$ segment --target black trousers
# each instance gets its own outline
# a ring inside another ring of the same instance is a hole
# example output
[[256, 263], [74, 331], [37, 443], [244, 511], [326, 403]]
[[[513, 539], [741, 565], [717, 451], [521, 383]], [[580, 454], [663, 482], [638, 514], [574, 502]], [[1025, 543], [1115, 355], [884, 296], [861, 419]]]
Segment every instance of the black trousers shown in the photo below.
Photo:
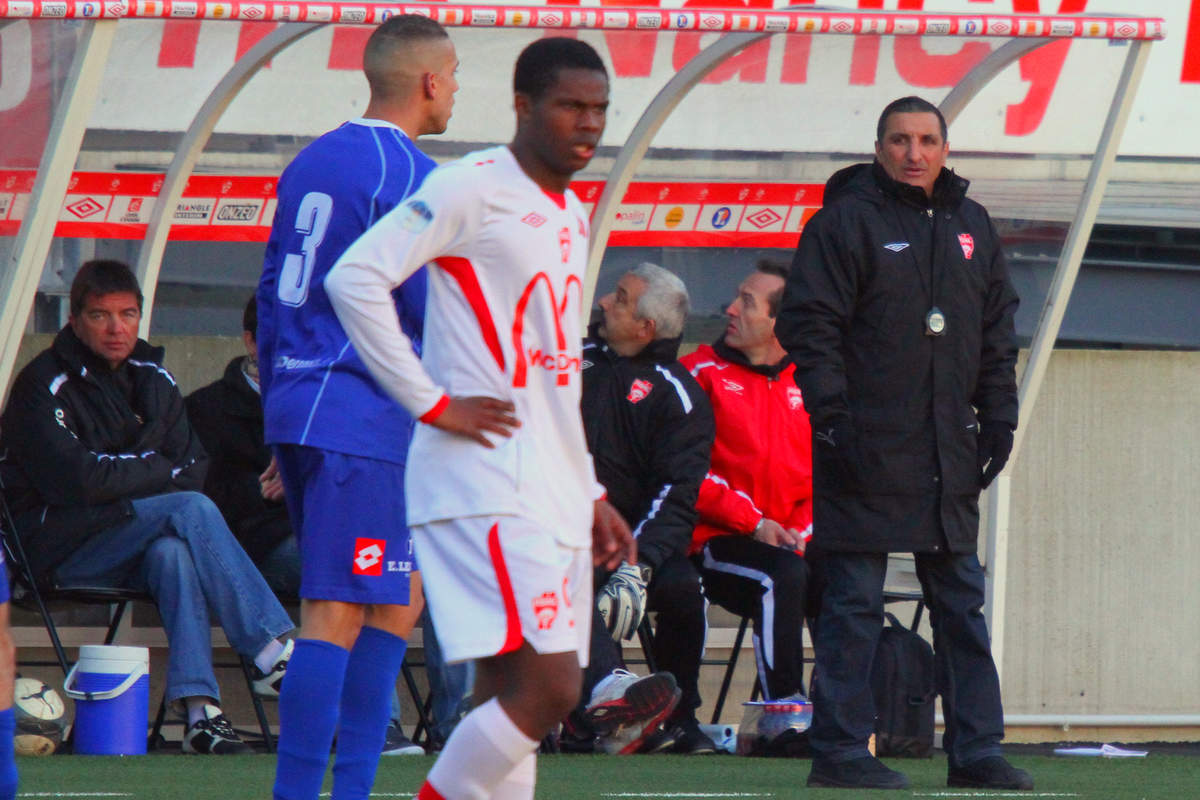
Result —
[[760, 683], [767, 699], [776, 699], [803, 691], [803, 628], [808, 608], [816, 609], [816, 586], [811, 577], [809, 561], [789, 550], [768, 545], [743, 535], [729, 535], [711, 538], [695, 558], [707, 598], [732, 612], [753, 619], [753, 642]]
[[[809, 736], [814, 752], [836, 763], [868, 755], [867, 742], [874, 729], [875, 712], [869, 677], [883, 621], [883, 588], [887, 565], [887, 554], [823, 553], [820, 564], [826, 586], [816, 633], [816, 669], [819, 676], [814, 687], [814, 714]], [[984, 600], [984, 573], [976, 555], [928, 554], [915, 554], [915, 563], [933, 629], [937, 682], [946, 723], [943, 745], [952, 765], [960, 765], [999, 753], [1004, 728], [998, 677], [990, 651], [989, 637], [981, 610]]]
[[[694, 715], [701, 701], [698, 688], [699, 672], [706, 630], [705, 605], [699, 577], [691, 561], [683, 555], [668, 558], [654, 574], [648, 588], [648, 609], [657, 613], [652, 653], [658, 669], [671, 672], [683, 694], [671, 719]], [[585, 670], [581, 702], [572, 719], [577, 729], [584, 725], [580, 715], [587, 703], [595, 685], [615, 669], [625, 667], [620, 645], [614, 641], [605, 628], [598, 610], [593, 603], [593, 617], [588, 666]], [[594, 577], [597, 590], [605, 584], [610, 573], [598, 569]]]

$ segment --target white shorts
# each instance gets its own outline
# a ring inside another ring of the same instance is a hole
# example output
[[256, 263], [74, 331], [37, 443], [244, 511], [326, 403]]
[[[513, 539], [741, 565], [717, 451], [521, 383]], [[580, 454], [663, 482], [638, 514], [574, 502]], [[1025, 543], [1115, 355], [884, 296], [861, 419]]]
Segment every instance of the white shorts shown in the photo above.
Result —
[[542, 524], [511, 516], [479, 516], [438, 521], [411, 527], [423, 588], [446, 662], [455, 662], [494, 656], [517, 650], [525, 640], [541, 654], [576, 651], [581, 667], [587, 664], [590, 633], [593, 565], [590, 551], [562, 546]]

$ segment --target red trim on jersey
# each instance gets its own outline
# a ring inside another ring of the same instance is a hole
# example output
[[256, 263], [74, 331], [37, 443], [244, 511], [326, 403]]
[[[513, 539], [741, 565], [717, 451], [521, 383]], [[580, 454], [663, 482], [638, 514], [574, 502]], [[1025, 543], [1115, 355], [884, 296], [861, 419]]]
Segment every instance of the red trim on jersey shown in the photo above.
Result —
[[415, 800], [446, 800], [446, 798], [431, 785], [427, 780], [420, 789]]
[[428, 411], [419, 418], [419, 421], [425, 423], [431, 423], [443, 413], [450, 403], [450, 397], [444, 394], [441, 399]]
[[457, 281], [476, 317], [485, 343], [495, 359], [501, 371], [505, 371], [505, 361], [495, 324], [475, 273], [475, 268], [471, 261], [465, 258], [444, 256], [435, 260], [435, 264]]
[[542, 190], [545, 195], [555, 203], [560, 210], [565, 210], [566, 204], [565, 193], [556, 193], [543, 189]]
[[499, 540], [499, 524], [495, 523], [488, 533], [488, 549], [496, 574], [498, 585], [504, 605], [507, 622], [507, 631], [504, 643], [496, 656], [519, 649], [523, 641], [521, 626], [514, 592]]

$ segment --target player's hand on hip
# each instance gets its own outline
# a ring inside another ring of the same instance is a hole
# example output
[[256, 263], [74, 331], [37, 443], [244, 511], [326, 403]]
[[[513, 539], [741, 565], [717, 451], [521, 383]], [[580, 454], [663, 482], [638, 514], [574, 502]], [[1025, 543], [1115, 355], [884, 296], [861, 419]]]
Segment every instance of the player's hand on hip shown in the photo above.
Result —
[[512, 436], [513, 430], [521, 426], [520, 421], [514, 416], [515, 408], [513, 403], [485, 396], [474, 397], [452, 397], [443, 411], [429, 423], [438, 429], [468, 437], [488, 448], [494, 448], [494, 444], [485, 435], [489, 433], [508, 438]]
[[636, 542], [628, 525], [620, 513], [607, 500], [597, 500], [594, 504], [593, 539], [593, 553], [594, 563], [608, 570], [614, 570], [623, 562], [633, 564], [637, 563]]

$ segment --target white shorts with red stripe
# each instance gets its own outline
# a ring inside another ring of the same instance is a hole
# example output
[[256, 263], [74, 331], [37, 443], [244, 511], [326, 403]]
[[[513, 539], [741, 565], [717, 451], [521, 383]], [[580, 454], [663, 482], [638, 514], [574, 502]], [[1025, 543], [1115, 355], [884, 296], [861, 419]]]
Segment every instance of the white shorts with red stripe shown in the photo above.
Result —
[[581, 667], [587, 664], [593, 593], [591, 551], [563, 546], [544, 525], [514, 516], [475, 516], [431, 522], [411, 529], [428, 605], [446, 661], [455, 662], [494, 656], [515, 650], [526, 640], [540, 654], [576, 651]]

